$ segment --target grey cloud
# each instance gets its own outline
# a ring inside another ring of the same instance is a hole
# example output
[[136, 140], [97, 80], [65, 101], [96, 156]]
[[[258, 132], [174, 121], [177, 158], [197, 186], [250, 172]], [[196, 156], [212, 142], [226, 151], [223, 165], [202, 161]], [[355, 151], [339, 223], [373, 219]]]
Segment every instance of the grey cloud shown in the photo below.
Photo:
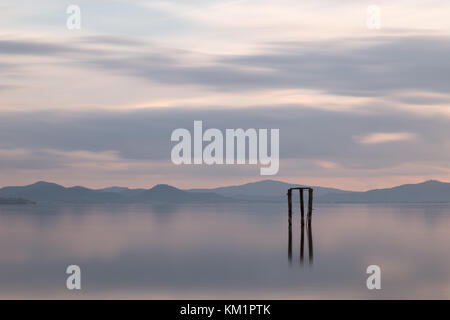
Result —
[[[406, 162], [435, 161], [449, 162], [447, 139], [450, 135], [450, 119], [442, 117], [423, 117], [390, 109], [388, 104], [363, 106], [366, 113], [344, 113], [289, 106], [260, 106], [256, 108], [230, 109], [226, 107], [210, 109], [186, 108], [152, 109], [124, 112], [53, 112], [2, 113], [0, 120], [0, 149], [22, 148], [28, 150], [52, 149], [68, 151], [85, 150], [96, 152], [115, 150], [125, 159], [170, 161], [170, 133], [177, 128], [192, 128], [193, 120], [203, 120], [205, 127], [228, 128], [280, 128], [280, 155], [282, 159], [318, 159], [338, 162], [347, 168], [380, 168]], [[383, 38], [373, 41], [364, 41], [357, 46], [354, 42], [295, 43], [273, 44], [262, 53], [254, 55], [216, 57], [215, 62], [206, 66], [189, 65], [189, 55], [184, 56], [182, 51], [153, 49], [145, 54], [137, 52], [131, 56], [128, 52], [90, 51], [77, 41], [73, 47], [17, 41], [0, 41], [0, 54], [30, 54], [64, 56], [76, 64], [90, 68], [95, 67], [106, 72], [122, 73], [168, 84], [197, 84], [220, 90], [264, 90], [274, 88], [309, 88], [350, 95], [387, 95], [390, 99], [410, 103], [446, 103], [445, 96], [434, 98], [415, 96], [399, 98], [389, 93], [415, 89], [448, 93], [450, 84], [449, 42], [447, 37], [424, 37], [413, 36]], [[415, 140], [372, 145], [359, 145], [353, 137], [375, 132], [410, 132], [416, 135]], [[21, 168], [47, 167], [45, 161], [52, 166], [64, 165], [44, 154], [35, 159], [24, 160], [15, 164]], [[9, 160], [0, 164], [4, 168], [14, 168], [13, 163]], [[102, 41], [102, 39], [86, 38], [86, 41]], [[11, 67], [2, 63], [0, 70]], [[68, 56], [68, 52], [84, 53]], [[119, 60], [117, 53], [122, 54]]]
[[20, 88], [20, 86], [14, 85], [6, 85], [0, 84], [0, 92], [3, 91], [11, 90], [12, 89], [16, 89]]
[[72, 62], [78, 62], [93, 56], [107, 55], [108, 51], [104, 50], [88, 48], [81, 46], [77, 46], [72, 43], [57, 44], [50, 42], [23, 40], [0, 40], [0, 55], [16, 56], [17, 55], [43, 56], [48, 57], [64, 57], [68, 59]]
[[[16, 148], [31, 149], [54, 149], [67, 151], [84, 150], [95, 152], [115, 150], [125, 159], [170, 161], [170, 152], [173, 145], [170, 141], [171, 132], [177, 128], [186, 128], [192, 131], [193, 120], [203, 120], [204, 128], [218, 128], [222, 130], [229, 128], [280, 128], [280, 158], [285, 159], [319, 159], [337, 162], [347, 168], [380, 168], [406, 162], [429, 161], [450, 162], [450, 156], [446, 150], [447, 139], [450, 135], [450, 119], [436, 117], [424, 118], [406, 113], [377, 108], [372, 113], [344, 113], [315, 110], [293, 106], [272, 107], [239, 109], [216, 109], [212, 110], [192, 108], [151, 109], [126, 112], [110, 112], [60, 113], [56, 112], [4, 113], [0, 120], [0, 149]], [[353, 137], [369, 134], [374, 132], [413, 132], [417, 138], [413, 140], [372, 145], [360, 145]]]
[[412, 93], [412, 94], [401, 96], [391, 97], [392, 100], [411, 105], [437, 105], [448, 104], [450, 100], [450, 96], [439, 96], [417, 95], [413, 93]]
[[121, 46], [140, 46], [144, 44], [144, 42], [136, 40], [137, 39], [132, 39], [129, 37], [114, 36], [104, 35], [97, 35], [95, 36], [90, 36], [80, 37], [79, 42], [84, 43], [88, 43], [105, 44]]
[[[195, 84], [212, 88], [219, 91], [234, 91], [280, 89], [315, 89], [337, 94], [359, 96], [379, 96], [398, 91], [418, 90], [445, 93], [450, 92], [450, 40], [447, 36], [384, 36], [364, 40], [344, 39], [340, 42], [336, 41], [281, 43], [269, 44], [262, 53], [247, 55], [235, 55], [207, 56], [207, 60], [213, 62], [206, 65], [192, 64], [190, 58], [191, 53], [179, 50], [148, 47], [146, 53], [132, 38], [100, 36], [86, 37], [70, 45], [4, 40], [0, 42], [0, 54], [28, 54], [64, 56], [72, 63], [90, 68], [95, 67], [106, 72], [121, 73], [170, 85], [185, 84]], [[117, 44], [116, 49], [104, 50], [93, 50], [82, 45], [86, 42], [101, 42]], [[131, 48], [140, 47], [135, 52], [121, 51], [121, 48]], [[72, 52], [81, 54], [72, 55], [66, 54]]]
[[191, 67], [186, 64], [182, 64], [175, 60], [161, 55], [154, 54], [143, 58], [141, 57], [129, 59], [97, 59], [86, 62], [91, 65], [109, 71], [119, 71], [125, 74], [138, 76], [145, 79], [155, 81], [166, 84], [180, 85], [187, 84], [193, 84], [211, 87], [223, 91], [235, 91], [253, 89], [260, 89], [269, 88], [273, 86], [272, 80], [264, 77], [259, 77], [253, 72], [246, 72], [236, 67], [219, 65], [199, 67]]
[[261, 90], [280, 88], [305, 88], [322, 90], [337, 94], [360, 96], [378, 96], [390, 91], [403, 90], [416, 90], [440, 92], [448, 92], [450, 88], [450, 63], [448, 59], [450, 52], [450, 42], [448, 37], [428, 36], [396, 36], [364, 41], [348, 39], [341, 44], [335, 41], [325, 42], [308, 42], [275, 44], [263, 53], [251, 55], [217, 57], [215, 64], [204, 66], [189, 66], [189, 61], [170, 61], [163, 63], [153, 54], [147, 57], [137, 56], [126, 59], [94, 59], [87, 62], [105, 70], [117, 70], [147, 79], [169, 84], [196, 84], [211, 87], [220, 91]]
[[17, 170], [25, 169], [26, 170], [32, 170], [36, 169], [43, 170], [48, 169], [63, 168], [65, 164], [64, 160], [42, 151], [38, 150], [29, 151], [22, 156], [10, 157], [3, 158], [2, 150], [0, 150], [0, 169]]
[[261, 67], [269, 68], [276, 71], [276, 77], [274, 81], [280, 83], [284, 80], [293, 85], [310, 88], [320, 89], [339, 94], [360, 95], [381, 95], [388, 91], [400, 89], [416, 89], [443, 92], [448, 92], [450, 88], [450, 64], [447, 58], [450, 53], [450, 42], [448, 37], [434, 37], [412, 36], [410, 37], [389, 37], [360, 43], [350, 40], [339, 45], [335, 42], [325, 43], [300, 43], [286, 47], [279, 46], [270, 53], [232, 58], [225, 61], [242, 66]]
[[51, 43], [47, 43], [27, 41], [15, 40], [0, 40], [0, 54], [4, 54], [11, 55], [11, 54], [18, 55], [44, 55], [65, 52], [72, 49], [65, 46], [55, 44]]

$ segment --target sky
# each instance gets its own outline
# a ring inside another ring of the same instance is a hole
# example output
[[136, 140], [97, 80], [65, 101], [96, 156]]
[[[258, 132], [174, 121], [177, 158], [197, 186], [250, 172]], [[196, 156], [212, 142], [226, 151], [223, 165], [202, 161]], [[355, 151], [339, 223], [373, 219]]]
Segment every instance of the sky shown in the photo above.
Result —
[[[267, 178], [301, 184], [334, 187], [351, 190], [364, 190], [434, 179], [450, 182], [450, 18], [450, 2], [445, 0], [371, 1], [354, 0], [278, 1], [256, 0], [239, 1], [193, 0], [142, 1], [138, 0], [41, 1], [3, 0], [0, 5], [0, 186], [25, 185], [41, 180], [55, 182], [66, 186], [81, 185], [94, 188], [113, 186], [150, 187], [159, 183], [167, 183], [181, 188], [212, 187], [256, 181]], [[202, 120], [206, 128], [278, 128], [280, 132], [280, 168], [277, 175], [262, 178], [258, 165], [174, 165], [171, 160], [171, 132], [179, 127], [193, 130], [193, 120]], [[81, 11], [81, 29], [69, 30], [66, 23], [68, 5], [78, 5]], [[380, 29], [368, 29], [368, 5], [377, 5], [380, 9]]]

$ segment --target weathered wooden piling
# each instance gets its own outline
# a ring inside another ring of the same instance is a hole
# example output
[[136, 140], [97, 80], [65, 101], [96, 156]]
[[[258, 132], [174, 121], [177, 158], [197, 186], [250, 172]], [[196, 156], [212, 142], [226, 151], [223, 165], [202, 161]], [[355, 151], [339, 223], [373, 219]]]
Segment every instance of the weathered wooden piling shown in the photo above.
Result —
[[308, 195], [309, 196], [308, 203], [308, 218], [310, 219], [312, 215], [313, 205], [313, 189], [311, 188], [307, 189], [309, 190]]
[[312, 265], [313, 258], [313, 254], [312, 231], [311, 222], [313, 206], [313, 189], [308, 187], [299, 187], [295, 188], [289, 188], [287, 193], [288, 199], [288, 258], [290, 263], [292, 260], [292, 190], [299, 190], [300, 210], [301, 215], [300, 230], [301, 231], [300, 238], [300, 263], [303, 264], [304, 258], [305, 236], [305, 220], [304, 215], [305, 207], [304, 190], [308, 190], [308, 202], [307, 223], [306, 227], [307, 231], [308, 250], [309, 256], [309, 261]]
[[289, 189], [287, 194], [288, 196], [288, 259], [290, 263], [292, 260], [292, 191], [290, 190]]
[[299, 190], [300, 196], [300, 203], [301, 217], [303, 220], [304, 216], [304, 196], [303, 189], [301, 189]]
[[[308, 190], [308, 215], [309, 219], [312, 215], [313, 205], [313, 189], [308, 187], [298, 187], [294, 188], [289, 188], [287, 193], [288, 197], [289, 214], [291, 218], [292, 212], [292, 191], [295, 190], [299, 190], [300, 196], [300, 208], [301, 216], [303, 219], [304, 215], [304, 206], [305, 208], [304, 199], [304, 190]], [[291, 219], [290, 222], [291, 224]]]
[[287, 194], [288, 196], [288, 223], [290, 227], [292, 224], [292, 191], [293, 190], [289, 189]]

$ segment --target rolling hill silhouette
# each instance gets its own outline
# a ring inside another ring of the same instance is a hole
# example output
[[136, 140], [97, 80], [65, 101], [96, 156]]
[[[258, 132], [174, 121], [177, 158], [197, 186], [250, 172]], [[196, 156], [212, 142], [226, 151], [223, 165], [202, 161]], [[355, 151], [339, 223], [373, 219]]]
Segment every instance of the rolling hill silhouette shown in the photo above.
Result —
[[57, 184], [41, 181], [27, 186], [5, 187], [0, 190], [0, 197], [17, 198], [22, 198], [41, 203], [156, 203], [160, 202], [165, 203], [184, 203], [194, 202], [204, 203], [233, 201], [234, 200], [212, 193], [193, 193], [186, 191], [167, 185], [159, 184], [150, 189], [131, 189], [118, 187], [96, 190], [78, 186], [67, 188]]
[[391, 188], [370, 190], [365, 192], [345, 192], [337, 194], [329, 193], [320, 198], [321, 202], [344, 203], [374, 203], [385, 202], [389, 203], [402, 202], [450, 202], [450, 183], [446, 183], [434, 180], [430, 180], [416, 184], [407, 184]]
[[[282, 201], [286, 201], [286, 193], [288, 188], [295, 187], [301, 187], [306, 185], [292, 184], [274, 180], [264, 180], [262, 181], [247, 183], [242, 185], [222, 187], [210, 189], [190, 189], [191, 192], [211, 192], [219, 194], [223, 196], [250, 201], [278, 202]], [[326, 194], [334, 193], [338, 194], [346, 192], [338, 189], [314, 186], [314, 194], [317, 199]]]
[[[246, 202], [286, 202], [286, 192], [289, 187], [301, 186], [273, 180], [264, 180], [247, 184], [209, 189], [196, 189], [184, 190], [165, 184], [160, 184], [148, 189], [132, 189], [121, 187], [113, 187], [95, 190], [79, 186], [67, 188], [57, 184], [42, 181], [26, 186], [5, 187], [0, 189], [0, 198], [17, 198], [25, 199], [40, 203], [207, 203]], [[407, 202], [450, 202], [450, 184], [433, 180], [415, 184], [407, 184], [391, 188], [370, 190], [365, 192], [346, 191], [332, 188], [314, 186], [314, 202], [325, 203], [384, 203]]]

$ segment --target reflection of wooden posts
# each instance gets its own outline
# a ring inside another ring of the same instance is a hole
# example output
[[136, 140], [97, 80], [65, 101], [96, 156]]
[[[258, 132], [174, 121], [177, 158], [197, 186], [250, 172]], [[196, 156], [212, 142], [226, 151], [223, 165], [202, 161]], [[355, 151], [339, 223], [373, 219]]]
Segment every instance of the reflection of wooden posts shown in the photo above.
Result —
[[[313, 264], [313, 245], [312, 230], [311, 219], [307, 219], [306, 229], [307, 231], [308, 252], [309, 259], [308, 259], [310, 264]], [[304, 243], [305, 225], [303, 219], [302, 220], [301, 226], [300, 245], [300, 264], [303, 265], [304, 261]], [[289, 256], [289, 261], [291, 261], [293, 256]]]
[[308, 233], [307, 237], [308, 245], [309, 261], [311, 265], [313, 261], [313, 254], [312, 231], [311, 222], [313, 206], [313, 189], [306, 187], [304, 188], [300, 187], [295, 188], [289, 188], [287, 193], [288, 199], [288, 259], [291, 264], [292, 258], [292, 190], [299, 190], [300, 210], [301, 215], [300, 230], [301, 231], [300, 238], [300, 262], [302, 265], [304, 260], [305, 232], [305, 221], [304, 217], [305, 207], [304, 190], [308, 190], [308, 205], [307, 220], [307, 224], [306, 228]]
[[289, 225], [288, 232], [288, 259], [290, 263], [292, 260], [292, 227], [293, 226]]
[[304, 256], [304, 224], [304, 220], [302, 217], [301, 222], [301, 227], [300, 244], [300, 263], [303, 264]]
[[309, 263], [312, 264], [313, 262], [313, 247], [312, 230], [311, 219], [308, 219], [307, 225], [308, 237], [308, 245], [309, 259]]

